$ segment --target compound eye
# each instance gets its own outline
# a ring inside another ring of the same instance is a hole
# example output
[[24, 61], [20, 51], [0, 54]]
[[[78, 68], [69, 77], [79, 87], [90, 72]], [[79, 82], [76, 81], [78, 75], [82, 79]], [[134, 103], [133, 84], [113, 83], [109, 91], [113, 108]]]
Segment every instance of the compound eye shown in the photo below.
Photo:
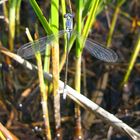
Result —
[[67, 18], [68, 15], [66, 14], [65, 13], [64, 18]]
[[75, 14], [73, 13], [69, 15], [70, 17], [74, 18]]
[[64, 16], [64, 18], [69, 18], [67, 17], [72, 18], [74, 17], [74, 14], [68, 13], [67, 12]]

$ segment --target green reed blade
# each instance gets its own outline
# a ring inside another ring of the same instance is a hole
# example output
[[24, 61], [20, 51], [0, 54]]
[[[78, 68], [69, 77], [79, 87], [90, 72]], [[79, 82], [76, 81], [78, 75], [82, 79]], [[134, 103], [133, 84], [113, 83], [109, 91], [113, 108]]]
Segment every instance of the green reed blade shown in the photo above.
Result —
[[17, 31], [17, 35], [19, 38], [20, 34], [20, 10], [21, 4], [21, 0], [17, 0], [17, 4], [16, 13], [16, 17]]
[[115, 11], [113, 15], [113, 18], [112, 19], [110, 28], [107, 40], [107, 47], [110, 47], [111, 45], [113, 34], [116, 24], [118, 17], [118, 16], [120, 12], [120, 8], [122, 5], [123, 3], [124, 5], [125, 0], [119, 0], [117, 3], [117, 5], [115, 9]]
[[123, 81], [121, 85], [122, 86], [126, 83], [128, 82], [130, 75], [135, 64], [137, 58], [140, 52], [140, 34], [139, 36], [135, 46], [134, 51], [132, 54], [131, 58], [130, 59], [129, 65], [128, 66], [127, 71], [124, 77]]
[[10, 8], [9, 9], [9, 47], [11, 51], [13, 51], [14, 45], [15, 31], [15, 27], [16, 13], [17, 0], [13, 0], [9, 1]]
[[95, 21], [98, 9], [99, 8], [101, 3], [103, 2], [99, 0], [95, 0], [97, 1], [93, 1], [93, 3], [89, 12], [88, 17], [86, 21], [85, 25], [83, 29], [83, 34], [82, 34], [85, 39], [86, 39], [91, 28], [93, 23], [95, 22], [93, 21]]
[[46, 33], [50, 34], [54, 33], [53, 32], [48, 22], [45, 17], [44, 15], [43, 17], [43, 14], [40, 8], [36, 2], [36, 0], [29, 0], [29, 1], [35, 12], [37, 16], [40, 21], [46, 32]]
[[[76, 55], [75, 59], [76, 57], [75, 62], [75, 86], [76, 92], [77, 90], [80, 94], [81, 86], [81, 56], [82, 58], [81, 53], [81, 49], [83, 44], [80, 43], [82, 43], [80, 39], [78, 37], [76, 40], [76, 48], [75, 57]], [[81, 115], [80, 107], [79, 105], [75, 105], [75, 126], [76, 124], [75, 131], [75, 139], [79, 139], [79, 138], [83, 139], [83, 135], [81, 121], [81, 117], [80, 113]], [[83, 0], [78, 0], [76, 3], [77, 13], [76, 11], [77, 23], [77, 28], [76, 28], [79, 35], [81, 35], [82, 25], [82, 20], [83, 4]]]

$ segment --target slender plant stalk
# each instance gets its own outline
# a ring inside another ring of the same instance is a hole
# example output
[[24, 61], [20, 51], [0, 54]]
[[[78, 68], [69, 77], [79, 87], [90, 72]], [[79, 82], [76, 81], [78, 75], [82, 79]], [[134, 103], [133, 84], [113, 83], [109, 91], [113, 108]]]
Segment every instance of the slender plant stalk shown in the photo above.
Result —
[[[64, 52], [61, 58], [60, 66], [59, 67], [59, 71], [61, 71], [65, 63], [66, 57], [66, 53], [67, 41], [66, 34], [64, 34]], [[64, 15], [66, 14], [66, 7], [65, 0], [61, 0], [62, 14], [63, 27], [64, 31], [66, 28]]]
[[[50, 34], [54, 33], [53, 32], [49, 23], [46, 19], [38, 5], [35, 0], [31, 0], [29, 1], [35, 12], [37, 16], [40, 21], [46, 32], [46, 33]], [[50, 55], [50, 47], [47, 47], [45, 54], [44, 70], [44, 71], [49, 72], [49, 66], [50, 64], [49, 65], [50, 61], [49, 63], [50, 59], [49, 57]]]
[[[59, 71], [59, 43], [57, 37], [54, 42], [53, 44], [52, 42], [52, 61], [53, 65], [52, 63], [53, 67], [52, 65], [53, 69], [53, 75], [54, 73], [53, 77], [54, 81], [53, 82], [55, 88], [57, 88], [53, 90], [55, 90], [54, 95], [54, 97], [57, 93], [56, 92], [58, 89]], [[53, 33], [58, 34], [59, 22], [58, 7], [59, 9], [59, 1], [57, 0], [51, 0], [51, 17], [50, 19], [51, 23], [50, 23]]]
[[[3, 5], [3, 11], [6, 24], [6, 25], [9, 29], [9, 15], [8, 10], [9, 10], [6, 4], [6, 2], [4, 2]], [[11, 62], [9, 58], [7, 56], [5, 62], [8, 64], [12, 63]]]
[[[79, 38], [77, 38], [76, 43], [76, 52], [75, 56], [76, 54], [75, 67], [76, 71], [75, 72], [75, 90], [79, 92], [80, 94], [81, 86], [81, 56], [82, 58], [81, 54], [81, 50], [82, 46], [81, 41]], [[81, 115], [80, 106], [76, 104], [75, 107], [75, 119], [76, 123], [75, 130], [75, 139], [83, 139], [82, 129], [81, 122]], [[79, 35], [81, 35], [82, 25], [82, 18], [83, 4], [83, 0], [78, 0], [76, 4], [77, 4], [77, 31]]]
[[[59, 41], [57, 37], [54, 42], [53, 44], [52, 42], [52, 66], [53, 82], [53, 89], [54, 105], [54, 113], [55, 123], [56, 135], [57, 139], [61, 140], [62, 139], [61, 128], [61, 124], [60, 107], [60, 94], [58, 93], [59, 91]], [[50, 22], [51, 20], [51, 25], [53, 32], [53, 33], [58, 34], [59, 24], [59, 0], [51, 0], [51, 17]]]
[[99, 4], [103, 2], [99, 0], [95, 0], [97, 1], [93, 1], [93, 3], [89, 12], [85, 25], [83, 29], [83, 33], [82, 34], [85, 39], [86, 39], [91, 28], [96, 18], [97, 13], [99, 6], [100, 8]]
[[125, 1], [126, 0], [119, 0], [119, 1], [115, 9], [115, 10], [112, 20], [109, 32], [107, 40], [107, 47], [110, 47], [111, 45], [113, 34], [116, 24], [117, 19], [120, 12], [120, 8]]
[[[44, 61], [44, 72], [48, 72], [49, 74], [50, 66], [50, 57], [51, 53], [50, 55], [51, 46], [46, 46], [45, 56]], [[47, 82], [46, 80], [45, 82]], [[47, 45], [47, 44], [46, 43], [46, 45]]]
[[46, 33], [51, 34], [53, 33], [52, 29], [51, 29], [50, 25], [46, 19], [44, 15], [43, 17], [43, 14], [41, 10], [36, 2], [36, 0], [29, 0], [29, 1], [35, 12], [37, 16], [40, 21], [46, 32]]
[[[87, 19], [83, 28], [83, 30], [82, 35], [84, 39], [82, 43], [83, 45], [86, 39], [93, 24], [96, 19], [96, 17], [101, 11], [103, 9], [102, 4], [103, 1], [95, 0], [97, 1], [92, 0], [94, 1], [90, 1], [91, 5], [89, 8], [88, 12], [87, 10], [88, 14], [87, 12], [88, 15]], [[78, 53], [77, 51], [77, 56], [80, 56], [81, 55], [80, 52], [81, 54], [80, 50]], [[81, 46], [81, 50], [82, 50], [84, 46], [85, 45]], [[77, 68], [78, 66], [78, 60], [77, 62]], [[86, 117], [88, 112], [85, 114]], [[83, 10], [84, 12], [86, 11], [84, 10]], [[87, 117], [86, 120], [88, 119]], [[94, 121], [94, 118], [93, 119]]]
[[131, 58], [130, 59], [129, 65], [128, 66], [127, 71], [123, 79], [123, 83], [122, 81], [121, 86], [122, 86], [128, 82], [130, 75], [135, 64], [135, 63], [140, 51], [140, 36], [139, 34], [138, 39], [135, 46], [134, 51], [132, 54]]
[[66, 7], [65, 0], [61, 0], [62, 13], [62, 18], [63, 24], [63, 28], [66, 29], [65, 20], [64, 16], [66, 13]]
[[2, 6], [3, 6], [3, 12], [4, 16], [7, 26], [8, 26], [9, 21], [8, 18], [9, 20], [8, 15], [8, 9], [6, 5], [6, 2], [4, 2]]
[[40, 86], [40, 90], [42, 98], [41, 101], [42, 99], [41, 103], [42, 105], [43, 115], [45, 126], [45, 131], [47, 132], [45, 132], [47, 140], [51, 140], [51, 132], [49, 122], [49, 116], [47, 104], [47, 96], [45, 86], [43, 72], [41, 57], [40, 53], [37, 53], [36, 56], [37, 63], [38, 69], [38, 73]]
[[[57, 18], [58, 12], [58, 5], [60, 4], [55, 4], [59, 1], [52, 1], [51, 7], [52, 10], [51, 25], [50, 25], [43, 15], [42, 11], [41, 10], [35, 0], [30, 0], [30, 2], [39, 19], [45, 30], [48, 34], [52, 34], [54, 32], [58, 32], [57, 29], [58, 25], [57, 25], [55, 29], [55, 22], [58, 24]], [[53, 82], [54, 90], [53, 94], [54, 92], [54, 97], [58, 96], [59, 95], [55, 93], [58, 92], [58, 87], [59, 71], [59, 55], [58, 46], [57, 39], [56, 42], [51, 46], [56, 46], [52, 48], [52, 53], [53, 69]], [[44, 69], [46, 71], [48, 71], [49, 68], [49, 64], [46, 63], [50, 60], [47, 58], [45, 58], [45, 62]], [[59, 129], [60, 125], [60, 117], [58, 114], [56, 119], [55, 120], [57, 124], [59, 119], [59, 125], [56, 125], [56, 129]], [[59, 111], [59, 103], [58, 105], [56, 101], [54, 101], [55, 104], [55, 108], [57, 104], [57, 108]], [[47, 48], [46, 52], [47, 53], [46, 56], [49, 54], [49, 50]], [[55, 7], [53, 8], [52, 7], [53, 5]], [[58, 102], [60, 101], [58, 100], [57, 100]], [[52, 28], [53, 26], [54, 28]], [[50, 47], [46, 47], [48, 48]], [[59, 134], [58, 135], [59, 137]]]
[[[6, 4], [5, 7], [4, 6], [5, 10], [4, 8], [5, 12], [6, 17], [8, 15], [9, 22], [8, 23], [8, 29], [9, 27], [8, 36], [8, 46], [11, 52], [12, 51], [14, 50], [14, 46], [15, 32], [15, 21], [16, 15], [15, 17], [16, 10], [17, 0], [10, 0], [9, 3], [9, 10], [7, 14]], [[12, 77], [12, 73], [7, 73], [5, 77], [7, 81], [7, 86], [8, 84], [7, 89], [10, 91], [12, 91], [14, 87], [13, 86], [10, 81], [11, 81]], [[11, 62], [9, 58], [7, 56], [5, 59], [6, 64], [9, 65], [11, 64]]]
[[10, 0], [9, 3], [10, 6], [9, 11], [9, 48], [12, 52], [14, 48], [14, 44], [15, 32], [15, 27], [16, 13], [17, 0]]
[[[35, 0], [31, 0], [29, 1], [33, 8], [35, 12], [38, 17], [38, 18], [40, 21], [46, 32], [46, 33], [50, 34], [54, 33], [53, 32], [49, 23], [46, 19], [38, 5]], [[48, 113], [47, 104], [47, 98], [46, 99], [46, 103], [45, 100], [43, 104], [42, 105], [43, 109], [43, 113], [45, 110], [45, 106], [46, 108], [46, 112], [43, 114], [47, 114], [43, 116], [45, 117], [44, 120], [46, 128], [46, 136], [47, 136], [49, 140], [51, 139], [51, 135], [49, 121]], [[49, 63], [50, 59], [49, 57], [45, 57], [44, 71], [49, 72], [49, 67], [50, 61]], [[46, 98], [44, 97], [45, 93], [47, 97], [48, 90], [48, 83], [49, 82], [45, 81], [46, 87], [46, 91], [42, 93], [44, 94], [42, 97]], [[47, 47], [46, 51], [45, 56], [48, 56], [50, 53], [50, 47]], [[40, 62], [39, 65], [41, 64]], [[44, 84], [43, 86], [45, 86]]]
[[[44, 69], [43, 67], [44, 71], [45, 72], [50, 73], [50, 54], [51, 46], [47, 46], [46, 48], [44, 62]], [[46, 94], [49, 95], [49, 90], [50, 88], [49, 83], [47, 79], [45, 79], [45, 80]], [[47, 45], [47, 44], [46, 43], [46, 45]]]
[[120, 11], [120, 7], [116, 7], [115, 12], [113, 16], [113, 17], [110, 28], [107, 40], [107, 47], [110, 47], [111, 45], [112, 40], [113, 32], [114, 31], [117, 19], [118, 16]]
[[[118, 17], [121, 11], [121, 6], [124, 4], [125, 0], [120, 0], [117, 2], [117, 6], [116, 6], [114, 14], [112, 19], [110, 28], [107, 40], [107, 47], [110, 47], [111, 45], [113, 35], [113, 31], [114, 32]], [[130, 73], [130, 71], [132, 70], [128, 70], [126, 74], [122, 83], [123, 84], [124, 83], [128, 80]], [[105, 77], [107, 76], [103, 76], [103, 78], [103, 82], [104, 80], [105, 79], [107, 78], [104, 78]], [[132, 66], [131, 64], [129, 68], [131, 69], [132, 68]]]
[[17, 30], [16, 28], [18, 38], [20, 35], [20, 12], [21, 0], [17, 0], [16, 13], [16, 24]]
[[[48, 98], [46, 93], [44, 80], [43, 71], [42, 64], [41, 55], [39, 51], [37, 51], [36, 53], [35, 51], [35, 56], [38, 68], [39, 85], [40, 89], [41, 97], [41, 101], [43, 113], [43, 117], [45, 125], [45, 132], [47, 140], [51, 140], [51, 134], [49, 122], [49, 117], [47, 103], [47, 98]], [[33, 42], [33, 40], [30, 34], [28, 29], [26, 29], [26, 33], [28, 37], [29, 40]]]
[[83, 14], [82, 12], [82, 17], [86, 17], [88, 12], [89, 12], [90, 9], [93, 4], [94, 1], [92, 0], [87, 0], [87, 1], [84, 5]]

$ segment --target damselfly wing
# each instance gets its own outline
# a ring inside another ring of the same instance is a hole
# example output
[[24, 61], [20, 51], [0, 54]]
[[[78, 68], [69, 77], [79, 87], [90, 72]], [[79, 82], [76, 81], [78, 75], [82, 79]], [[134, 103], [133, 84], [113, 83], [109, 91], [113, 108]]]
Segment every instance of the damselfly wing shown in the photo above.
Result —
[[[38, 51], [42, 53], [42, 54], [44, 53], [47, 46], [51, 45], [51, 43], [56, 39], [54, 38], [59, 38], [63, 36], [63, 35], [67, 32], [63, 30], [61, 31], [56, 35], [51, 35], [44, 37], [41, 38], [32, 42], [30, 42], [26, 44], [25, 44], [19, 48], [17, 52], [18, 54], [19, 55], [27, 59], [33, 58], [35, 53], [36, 52]], [[85, 43], [84, 48], [85, 49], [93, 56], [100, 60], [107, 62], [116, 62], [118, 60], [118, 56], [114, 50], [107, 48], [103, 47], [103, 45], [100, 45], [102, 44], [96, 42], [91, 39], [86, 39]], [[72, 32], [72, 34], [73, 34], [77, 37], [82, 41], [83, 39], [84, 38], [78, 35], [76, 34], [78, 33]]]

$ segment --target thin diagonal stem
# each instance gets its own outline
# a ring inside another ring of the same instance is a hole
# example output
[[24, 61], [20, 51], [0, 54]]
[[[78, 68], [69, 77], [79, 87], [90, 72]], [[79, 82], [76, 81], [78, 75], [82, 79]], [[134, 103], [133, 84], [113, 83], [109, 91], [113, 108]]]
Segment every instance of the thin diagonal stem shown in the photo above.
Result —
[[[47, 140], [51, 140], [51, 135], [49, 121], [48, 109], [47, 104], [47, 98], [48, 98], [46, 93], [44, 79], [43, 70], [41, 58], [41, 54], [39, 52], [39, 51], [35, 53], [35, 56], [38, 68], [39, 85], [40, 89], [41, 99], [42, 106], [43, 116], [45, 127], [45, 132]], [[29, 40], [33, 42], [33, 40], [30, 34], [28, 29], [26, 29], [27, 37], [28, 35]]]

